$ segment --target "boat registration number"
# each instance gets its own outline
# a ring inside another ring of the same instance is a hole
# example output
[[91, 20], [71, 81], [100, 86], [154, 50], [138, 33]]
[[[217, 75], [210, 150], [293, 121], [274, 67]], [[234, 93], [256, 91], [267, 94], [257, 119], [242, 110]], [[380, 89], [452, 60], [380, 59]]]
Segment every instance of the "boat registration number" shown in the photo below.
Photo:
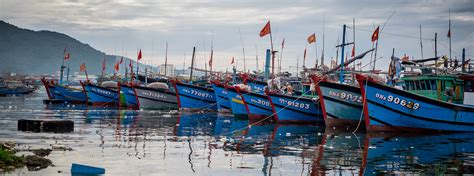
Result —
[[287, 106], [290, 106], [303, 109], [309, 109], [310, 107], [311, 106], [307, 103], [303, 103], [294, 101], [289, 101], [285, 99], [281, 99], [281, 98], [279, 99], [280, 103], [285, 104], [287, 104]]
[[415, 109], [419, 109], [420, 105], [421, 104], [405, 100], [398, 97], [393, 97], [395, 96], [389, 95], [387, 96], [382, 94], [376, 93], [376, 98], [378, 98], [385, 101], [399, 105], [400, 105], [407, 108], [417, 110]]
[[205, 98], [212, 98], [212, 96], [208, 93], [206, 93], [198, 91], [186, 89], [183, 89], [183, 92], [197, 96]]

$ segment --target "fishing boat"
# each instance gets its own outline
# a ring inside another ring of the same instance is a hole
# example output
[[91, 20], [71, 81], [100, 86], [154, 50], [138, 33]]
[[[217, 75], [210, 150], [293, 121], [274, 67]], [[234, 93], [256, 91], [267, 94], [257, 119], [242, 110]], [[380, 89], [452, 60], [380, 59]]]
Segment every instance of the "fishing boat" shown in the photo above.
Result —
[[268, 83], [250, 78], [246, 75], [242, 73], [241, 77], [243, 81], [247, 86], [247, 88], [243, 89], [239, 87], [236, 87], [237, 92], [241, 95], [244, 104], [248, 110], [248, 117], [250, 121], [261, 120], [271, 117], [273, 115], [273, 111], [267, 96], [265, 94], [264, 90]]
[[92, 84], [91, 82], [87, 81], [85, 82], [81, 82], [82, 86], [85, 91], [87, 96], [87, 100], [88, 104], [96, 106], [118, 106], [119, 104], [119, 94], [120, 90], [118, 88], [118, 83], [113, 81], [106, 81], [99, 85]]
[[44, 85], [50, 102], [56, 102], [77, 103], [81, 104], [87, 102], [86, 94], [84, 90], [85, 89], [74, 88], [69, 86], [65, 86], [56, 84], [52, 81], [49, 81], [44, 78], [41, 79], [41, 80], [43, 84]]
[[248, 118], [248, 109], [246, 105], [245, 107], [244, 101], [241, 95], [237, 90], [237, 87], [244, 86], [246, 85], [237, 85], [233, 86], [225, 85], [225, 89], [226, 89], [229, 102], [230, 102], [232, 113], [235, 117], [240, 118]]
[[172, 83], [176, 92], [175, 92], [178, 102], [178, 108], [190, 109], [213, 110], [217, 110], [216, 100], [215, 95], [215, 91], [212, 87], [206, 86], [202, 86], [188, 83], [184, 83], [180, 81], [176, 80], [171, 80], [171, 84]]
[[122, 83], [118, 82], [118, 86], [120, 91], [120, 101], [118, 102], [124, 102], [124, 104], [119, 106], [124, 106], [128, 108], [135, 109], [139, 109], [140, 105], [136, 91], [134, 88], [134, 87], [133, 83]]
[[365, 130], [365, 125], [362, 113], [362, 98], [361, 93], [359, 88], [353, 85], [345, 84], [338, 83], [330, 81], [325, 77], [312, 76], [312, 79], [315, 84], [316, 91], [320, 97], [319, 102], [321, 106], [322, 114], [327, 128], [335, 130], [349, 130], [351, 131], [357, 129]]
[[[423, 132], [438, 132], [442, 131], [455, 132], [461, 132], [474, 131], [474, 106], [456, 104], [435, 99], [385, 85], [369, 77], [357, 73], [356, 77], [359, 83], [363, 98], [364, 116], [367, 131], [408, 132], [418, 131]], [[442, 86], [436, 84], [437, 88]], [[436, 76], [431, 79], [437, 79]]]
[[175, 90], [170, 88], [167, 83], [161, 82], [155, 82], [147, 85], [148, 86], [136, 85], [133, 86], [137, 99], [140, 109], [166, 110], [178, 110], [178, 101]]
[[290, 95], [282, 93], [276, 91], [272, 91], [268, 90], [266, 93], [269, 101], [272, 107], [275, 119], [279, 122], [300, 123], [317, 123], [324, 124], [322, 116], [319, 102], [319, 98], [312, 96], [308, 96], [304, 94], [298, 95]]
[[213, 81], [212, 79], [211, 84], [215, 92], [217, 108], [219, 112], [231, 112], [231, 105], [227, 94], [228, 94], [226, 89], [225, 88], [224, 83], [223, 85], [220, 81], [214, 80]]

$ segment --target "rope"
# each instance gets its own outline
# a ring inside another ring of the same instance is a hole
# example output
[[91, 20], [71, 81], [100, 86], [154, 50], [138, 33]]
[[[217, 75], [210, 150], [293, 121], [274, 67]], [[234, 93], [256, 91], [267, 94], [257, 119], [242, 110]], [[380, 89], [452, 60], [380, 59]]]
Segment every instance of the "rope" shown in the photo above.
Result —
[[[362, 119], [364, 112], [365, 104], [367, 103], [363, 103], [362, 110], [360, 116], [360, 118], [358, 124], [356, 128], [352, 133], [355, 134], [355, 132], [359, 129]], [[368, 80], [367, 78], [364, 88], [364, 92], [368, 91], [367, 90], [367, 86]]]

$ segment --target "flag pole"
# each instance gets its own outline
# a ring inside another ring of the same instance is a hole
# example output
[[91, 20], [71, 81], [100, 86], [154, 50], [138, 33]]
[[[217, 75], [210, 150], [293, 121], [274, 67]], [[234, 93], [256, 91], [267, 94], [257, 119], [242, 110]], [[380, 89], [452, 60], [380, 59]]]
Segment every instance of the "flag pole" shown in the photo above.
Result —
[[272, 37], [271, 26], [270, 27], [270, 42], [271, 46], [272, 62], [272, 74], [273, 78], [275, 76], [274, 71], [274, 64], [275, 56], [275, 52], [273, 48], [273, 41]]
[[258, 57], [258, 53], [257, 44], [255, 44], [256, 56], [256, 71], [257, 79], [259, 76], [259, 72]]
[[323, 44], [322, 48], [321, 63], [321, 68], [323, 68], [324, 64], [324, 54], [325, 48], [324, 50], [325, 46], [325, 15], [323, 12], [323, 40], [322, 44]]
[[314, 44], [315, 42], [315, 55], [316, 57], [315, 68], [318, 68], [318, 63], [317, 50], [317, 43], [315, 40]]
[[346, 25], [344, 23], [343, 27], [343, 31], [341, 49], [341, 66], [339, 78], [339, 82], [342, 83], [344, 82], [344, 56], [345, 40], [346, 29]]
[[168, 57], [167, 59], [168, 49], [168, 42], [166, 42], [166, 46], [165, 57], [165, 63], [164, 68], [165, 66], [164, 71], [165, 69], [164, 74], [166, 77], [167, 75], [167, 63]]
[[284, 37], [283, 40], [280, 54], [279, 61], [279, 71], [281, 74], [281, 64], [283, 53], [285, 39]]
[[449, 11], [449, 37], [448, 35], [449, 41], [449, 49], [450, 59], [452, 59], [452, 57], [451, 52], [452, 54], [451, 45], [451, 37], [452, 39], [451, 34], [451, 25], [450, 12], [450, 8]]
[[240, 36], [240, 37], [242, 48], [243, 55], [244, 67], [243, 72], [244, 72], [248, 71], [246, 69], [246, 63], [245, 52], [243, 40], [240, 28], [238, 29]]

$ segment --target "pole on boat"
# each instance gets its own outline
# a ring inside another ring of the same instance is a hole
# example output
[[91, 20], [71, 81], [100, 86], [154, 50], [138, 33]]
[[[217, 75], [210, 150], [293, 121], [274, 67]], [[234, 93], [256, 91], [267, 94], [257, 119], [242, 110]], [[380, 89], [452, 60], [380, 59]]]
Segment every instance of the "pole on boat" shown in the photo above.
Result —
[[343, 32], [341, 48], [341, 68], [339, 78], [339, 82], [342, 83], [343, 83], [344, 75], [344, 54], [345, 42], [346, 26], [344, 23], [343, 28]]
[[463, 48], [462, 53], [462, 65], [463, 63], [462, 68], [462, 69], [463, 74], [466, 70], [465, 69], [464, 63], [465, 65], [465, 48]]
[[297, 56], [297, 70], [296, 75], [298, 79], [299, 77], [299, 56]]
[[266, 52], [266, 56], [265, 69], [264, 73], [265, 79], [266, 81], [269, 77], [270, 61], [271, 50], [269, 49], [267, 49]]
[[279, 60], [279, 70], [278, 68], [279, 71], [277, 72], [281, 73], [281, 69], [282, 69], [281, 65], [283, 53], [284, 46], [285, 40], [285, 38], [283, 38], [281, 50]]
[[247, 71], [246, 68], [246, 63], [245, 52], [243, 40], [240, 28], [239, 29], [240, 38], [241, 42], [243, 55], [244, 67], [243, 71], [246, 72]]
[[452, 54], [451, 49], [451, 37], [452, 39], [451, 34], [451, 25], [450, 12], [450, 8], [449, 11], [449, 29], [448, 33], [449, 43], [449, 51], [450, 59], [452, 59], [452, 57], [451, 52]]
[[420, 31], [420, 43], [421, 55], [421, 59], [425, 58], [424, 57], [423, 54], [423, 50], [422, 35], [422, 28], [420, 23], [420, 29], [419, 27]]
[[[138, 83], [139, 79], [139, 59], [141, 59], [137, 57], [137, 63], [136, 61], [137, 66], [136, 75], [136, 80]], [[138, 52], [141, 52], [141, 48], [140, 51]], [[140, 53], [137, 54], [140, 55]], [[137, 49], [138, 51], [138, 46]]]
[[324, 64], [324, 59], [325, 43], [325, 14], [323, 14], [323, 37], [322, 46], [323, 44], [322, 48], [321, 63], [321, 68], [323, 68]]
[[259, 75], [259, 71], [258, 58], [258, 53], [257, 44], [255, 45], [256, 55], [256, 71], [257, 73], [256, 74], [258, 79]]
[[[437, 33], [435, 33], [434, 45], [435, 49], [434, 51], [435, 53], [435, 58], [438, 58], [437, 51]], [[436, 59], [435, 62], [435, 66], [436, 70], [435, 68], [435, 74], [437, 74], [437, 63], [438, 59]]]
[[197, 48], [193, 47], [193, 51], [191, 65], [190, 77], [190, 81], [192, 81], [193, 73], [194, 65], [195, 53], [195, 49]]
[[168, 58], [167, 60], [168, 48], [168, 42], [166, 42], [166, 46], [165, 57], [165, 63], [164, 67], [165, 65], [164, 71], [165, 69], [164, 74], [166, 77], [167, 75], [167, 62]]

